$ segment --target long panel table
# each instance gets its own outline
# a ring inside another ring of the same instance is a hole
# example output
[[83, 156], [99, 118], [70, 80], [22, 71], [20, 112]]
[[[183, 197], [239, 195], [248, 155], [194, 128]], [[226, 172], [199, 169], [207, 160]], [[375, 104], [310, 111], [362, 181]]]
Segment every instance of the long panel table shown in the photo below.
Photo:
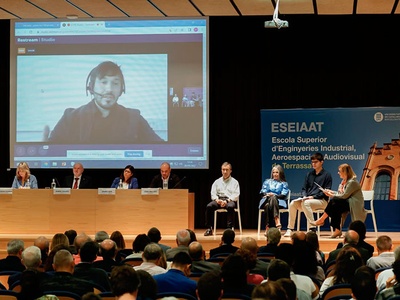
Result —
[[85, 232], [90, 235], [100, 230], [104, 230], [110, 233], [118, 229], [124, 234], [137, 234], [146, 233], [150, 227], [158, 227], [163, 234], [175, 234], [180, 229], [189, 228], [194, 229], [194, 194], [185, 189], [160, 190], [159, 195], [141, 195], [141, 190], [116, 190], [114, 195], [100, 195], [97, 189], [85, 190], [71, 190], [71, 194], [67, 195], [54, 194], [52, 189], [35, 189], [29, 190], [15, 189], [11, 195], [0, 194], [0, 234], [37, 234], [50, 235], [70, 229], [74, 229], [78, 232]]

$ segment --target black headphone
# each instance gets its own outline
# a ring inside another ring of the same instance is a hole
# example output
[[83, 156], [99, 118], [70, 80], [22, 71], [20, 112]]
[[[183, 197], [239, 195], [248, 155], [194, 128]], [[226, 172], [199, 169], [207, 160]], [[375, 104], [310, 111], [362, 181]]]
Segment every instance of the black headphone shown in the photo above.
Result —
[[109, 61], [106, 61], [101, 63], [93, 69], [90, 72], [87, 77], [86, 82], [86, 96], [88, 96], [90, 91], [90, 95], [94, 93], [93, 89], [95, 80], [99, 75], [103, 77], [109, 74], [116, 75], [120, 77], [122, 82], [122, 86], [121, 91], [118, 97], [120, 97], [124, 92], [125, 94], [125, 82], [123, 74], [121, 70], [120, 66], [119, 66], [113, 62]]

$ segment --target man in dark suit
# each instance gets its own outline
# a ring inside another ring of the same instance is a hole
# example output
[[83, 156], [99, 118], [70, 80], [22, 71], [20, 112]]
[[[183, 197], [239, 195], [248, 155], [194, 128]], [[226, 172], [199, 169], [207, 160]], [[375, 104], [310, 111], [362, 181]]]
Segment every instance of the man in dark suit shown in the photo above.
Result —
[[0, 260], [0, 271], [17, 271], [21, 272], [25, 270], [25, 267], [21, 261], [22, 253], [24, 249], [24, 243], [22, 240], [18, 239], [12, 239], [14, 240], [10, 240], [7, 244], [7, 257], [3, 259]]
[[197, 241], [193, 241], [193, 242], [189, 244], [189, 254], [192, 260], [191, 268], [191, 272], [196, 273], [203, 273], [214, 270], [221, 270], [221, 268], [219, 264], [208, 261], [205, 260], [205, 253], [201, 244]]
[[359, 236], [357, 232], [353, 230], [348, 230], [345, 234], [343, 242], [343, 247], [338, 249], [336, 249], [330, 252], [328, 258], [326, 262], [326, 266], [327, 265], [332, 261], [336, 260], [336, 258], [341, 249], [345, 248], [346, 247], [353, 247], [357, 249], [360, 253], [363, 260], [365, 264], [369, 257], [369, 253], [366, 249], [359, 246], [358, 245], [359, 240]]
[[167, 162], [163, 162], [160, 167], [160, 174], [156, 175], [152, 180], [150, 186], [152, 188], [173, 189], [181, 189], [182, 187], [182, 183], [178, 176], [175, 174], [171, 173], [171, 168], [169, 163]]
[[103, 258], [103, 260], [94, 261], [92, 265], [93, 265], [93, 267], [102, 269], [109, 273], [111, 272], [113, 267], [116, 266], [121, 265], [115, 260], [117, 253], [117, 248], [116, 244], [113, 240], [109, 239], [106, 239], [99, 244], [100, 248], [100, 254]]
[[217, 254], [226, 253], [235, 253], [239, 248], [235, 246], [231, 245], [234, 243], [235, 239], [235, 233], [233, 229], [227, 228], [223, 233], [221, 240], [220, 246], [212, 249], [210, 251], [210, 257], [211, 257]]
[[89, 176], [83, 175], [84, 169], [83, 165], [78, 162], [74, 164], [73, 169], [73, 175], [66, 176], [64, 180], [63, 186], [65, 187], [69, 187], [75, 189], [89, 189], [93, 188], [92, 184], [92, 180]]

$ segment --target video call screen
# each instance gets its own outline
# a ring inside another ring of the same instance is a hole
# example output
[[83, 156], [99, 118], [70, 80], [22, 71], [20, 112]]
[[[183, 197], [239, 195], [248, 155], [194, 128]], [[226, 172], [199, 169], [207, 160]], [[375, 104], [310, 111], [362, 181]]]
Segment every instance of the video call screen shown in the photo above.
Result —
[[112, 19], [68, 20], [11, 20], [10, 98], [10, 113], [10, 167], [14, 168], [21, 161], [27, 161], [31, 168], [69, 168], [76, 162], [82, 162], [86, 168], [123, 168], [129, 163], [140, 169], [158, 169], [162, 161], [168, 161], [174, 169], [208, 169], [208, 18], [133, 19], [123, 20]]

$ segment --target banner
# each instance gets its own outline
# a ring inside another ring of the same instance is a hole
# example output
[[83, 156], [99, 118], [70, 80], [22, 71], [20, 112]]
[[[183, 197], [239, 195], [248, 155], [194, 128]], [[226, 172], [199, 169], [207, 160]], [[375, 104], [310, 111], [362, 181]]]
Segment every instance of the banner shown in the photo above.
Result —
[[312, 169], [311, 162], [311, 155], [316, 152], [322, 153], [325, 159], [323, 167], [332, 174], [333, 182], [332, 189], [336, 191], [341, 180], [338, 174], [338, 168], [341, 163], [349, 163], [357, 175], [357, 179], [364, 190], [374, 189], [376, 200], [392, 200], [399, 199], [398, 185], [400, 168], [400, 142], [399, 138], [400, 128], [400, 107], [372, 107], [366, 108], [300, 109], [268, 110], [261, 110], [262, 174], [261, 186], [262, 181], [271, 176], [271, 169], [276, 164], [280, 164], [284, 169], [292, 198], [299, 197], [306, 173]]

